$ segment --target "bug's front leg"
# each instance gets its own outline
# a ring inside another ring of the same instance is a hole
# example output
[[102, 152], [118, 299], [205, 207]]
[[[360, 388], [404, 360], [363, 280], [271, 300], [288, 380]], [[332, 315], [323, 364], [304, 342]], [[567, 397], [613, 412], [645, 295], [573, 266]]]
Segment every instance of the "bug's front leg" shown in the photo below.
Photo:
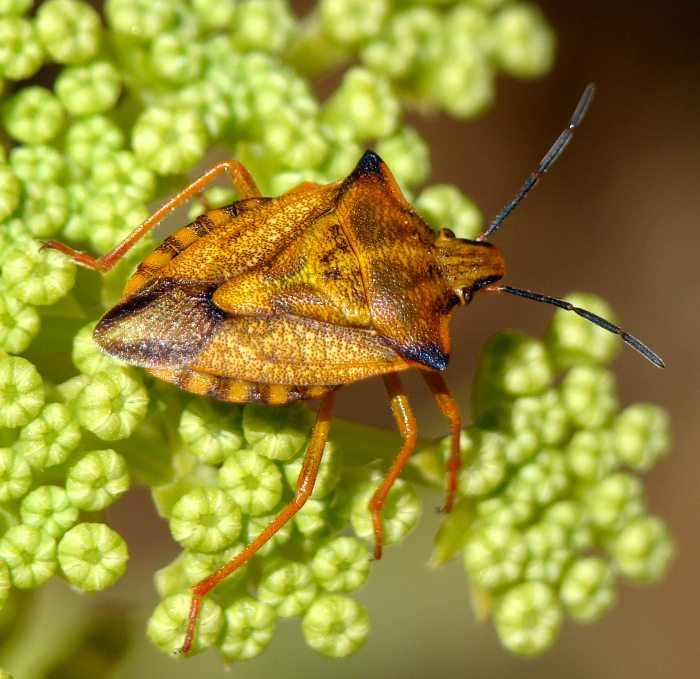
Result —
[[460, 441], [461, 417], [458, 404], [452, 395], [442, 375], [438, 373], [421, 370], [421, 374], [426, 381], [442, 414], [451, 421], [451, 443], [450, 454], [446, 463], [447, 483], [445, 502], [440, 511], [448, 514], [453, 506], [458, 484], [458, 472], [461, 466], [460, 451]]
[[159, 208], [110, 252], [98, 258], [94, 258], [86, 253], [74, 249], [58, 241], [51, 240], [44, 242], [44, 247], [58, 250], [72, 259], [78, 264], [104, 273], [108, 271], [143, 237], [178, 207], [194, 196], [199, 195], [204, 188], [216, 178], [224, 172], [228, 173], [235, 188], [241, 198], [261, 197], [261, 193], [253, 179], [245, 168], [239, 161], [230, 160], [219, 162], [195, 180], [190, 185], [174, 196]]
[[193, 642], [203, 598], [227, 577], [244, 564], [293, 517], [306, 502], [313, 490], [330, 428], [333, 399], [333, 392], [327, 392], [321, 398], [315, 424], [310, 437], [295, 488], [295, 494], [289, 503], [269, 525], [234, 558], [219, 569], [190, 588], [191, 600], [185, 639], [179, 652], [185, 654], [189, 652]]
[[381, 558], [383, 545], [383, 524], [381, 516], [381, 511], [391, 487], [400, 474], [406, 462], [415, 448], [417, 440], [417, 429], [415, 419], [405, 389], [396, 373], [388, 373], [383, 377], [390, 400], [390, 406], [404, 443], [400, 451], [379, 487], [375, 492], [369, 503], [369, 510], [372, 517], [375, 540], [374, 557], [377, 561]]

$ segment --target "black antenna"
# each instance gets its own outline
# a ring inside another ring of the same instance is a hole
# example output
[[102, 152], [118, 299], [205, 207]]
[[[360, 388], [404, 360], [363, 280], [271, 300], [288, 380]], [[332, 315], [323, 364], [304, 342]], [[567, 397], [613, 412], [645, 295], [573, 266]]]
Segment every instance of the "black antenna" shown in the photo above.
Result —
[[522, 289], [492, 284], [484, 288], [485, 291], [498, 292], [505, 292], [536, 301], [553, 305], [565, 310], [572, 311], [587, 320], [602, 328], [620, 336], [624, 342], [634, 349], [656, 366], [662, 368], [666, 367], [663, 360], [640, 340], [603, 318], [587, 310], [583, 309], [563, 300]]
[[528, 178], [514, 198], [510, 201], [494, 219], [486, 230], [475, 239], [479, 241], [487, 240], [499, 227], [515, 208], [518, 204], [537, 183], [542, 176], [561, 154], [571, 139], [576, 128], [582, 120], [588, 108], [594, 92], [594, 85], [590, 82], [586, 87], [567, 126], [543, 158], [538, 167]]

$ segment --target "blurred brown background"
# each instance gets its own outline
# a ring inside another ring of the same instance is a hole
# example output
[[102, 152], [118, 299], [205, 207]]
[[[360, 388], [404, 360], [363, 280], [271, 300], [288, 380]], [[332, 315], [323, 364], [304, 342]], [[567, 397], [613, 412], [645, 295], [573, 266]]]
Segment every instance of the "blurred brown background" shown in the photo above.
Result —
[[[538, 4], [554, 26], [560, 44], [555, 72], [537, 83], [499, 80], [496, 104], [480, 120], [461, 123], [444, 117], [413, 121], [431, 142], [434, 163], [431, 181], [455, 182], [475, 199], [489, 220], [515, 192], [564, 126], [587, 81], [598, 86], [592, 109], [567, 152], [494, 239], [506, 254], [511, 284], [558, 296], [573, 290], [589, 290], [605, 296], [617, 310], [620, 323], [655, 348], [667, 361], [666, 371], [659, 371], [628, 349], [622, 352], [616, 364], [622, 403], [644, 400], [662, 404], [673, 413], [675, 449], [646, 479], [651, 512], [666, 518], [676, 538], [680, 553], [666, 581], [650, 587], [621, 586], [616, 609], [592, 627], [567, 623], [555, 648], [535, 661], [511, 657], [499, 646], [491, 624], [478, 625], [469, 606], [465, 580], [458, 562], [436, 573], [424, 567], [438, 520], [427, 510], [419, 529], [400, 549], [389, 549], [359, 597], [369, 609], [374, 631], [363, 650], [341, 662], [322, 658], [304, 646], [297, 621], [282, 626], [266, 655], [227, 674], [213, 653], [175, 664], [145, 644], [134, 652], [118, 676], [247, 677], [468, 677], [671, 678], [700, 677], [700, 540], [699, 535], [700, 455], [696, 449], [700, 378], [698, 292], [700, 281], [700, 221], [696, 204], [700, 186], [700, 4], [686, 0], [659, 2], [562, 2], [541, 0]], [[516, 327], [539, 336], [553, 310], [513, 298], [487, 297], [458, 314], [454, 326], [453, 358], [447, 377], [466, 411], [476, 355], [488, 336], [500, 328]], [[392, 426], [379, 380], [342, 389], [338, 398], [340, 415]], [[423, 433], [436, 435], [447, 431], [421, 381], [410, 378], [408, 384]], [[150, 607], [155, 595], [143, 591], [143, 568], [167, 562], [167, 554], [136, 555], [122, 593]], [[143, 517], [114, 517], [130, 540], [156, 541], [160, 527], [147, 528]], [[354, 403], [376, 399], [361, 418]]]

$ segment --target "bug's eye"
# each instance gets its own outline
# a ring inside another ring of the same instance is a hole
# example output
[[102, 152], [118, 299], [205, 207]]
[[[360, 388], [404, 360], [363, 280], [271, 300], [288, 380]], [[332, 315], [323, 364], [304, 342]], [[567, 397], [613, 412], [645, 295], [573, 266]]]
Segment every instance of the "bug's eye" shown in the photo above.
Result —
[[460, 304], [464, 305], [468, 304], [471, 300], [472, 296], [472, 289], [469, 287], [463, 287], [455, 290], [455, 294], [456, 294]]
[[441, 228], [438, 235], [444, 238], [453, 239], [456, 237], [454, 232], [451, 229], [447, 228]]

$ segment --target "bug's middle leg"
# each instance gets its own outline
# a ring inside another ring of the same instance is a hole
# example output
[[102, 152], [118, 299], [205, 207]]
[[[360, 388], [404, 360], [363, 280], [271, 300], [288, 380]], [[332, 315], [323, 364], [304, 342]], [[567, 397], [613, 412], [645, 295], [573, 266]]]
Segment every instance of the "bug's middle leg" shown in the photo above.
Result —
[[369, 509], [372, 519], [375, 539], [374, 556], [376, 560], [381, 559], [383, 544], [383, 525], [381, 515], [381, 511], [389, 491], [415, 448], [417, 439], [417, 429], [414, 416], [405, 389], [396, 373], [388, 373], [383, 377], [390, 400], [391, 409], [404, 442], [400, 451], [379, 487], [375, 492], [369, 503]]
[[446, 466], [447, 478], [447, 485], [445, 502], [441, 510], [445, 513], [449, 513], [453, 506], [458, 484], [457, 474], [461, 466], [460, 451], [460, 441], [461, 417], [458, 405], [441, 374], [420, 370], [421, 374], [426, 381], [442, 414], [451, 421], [451, 447]]

